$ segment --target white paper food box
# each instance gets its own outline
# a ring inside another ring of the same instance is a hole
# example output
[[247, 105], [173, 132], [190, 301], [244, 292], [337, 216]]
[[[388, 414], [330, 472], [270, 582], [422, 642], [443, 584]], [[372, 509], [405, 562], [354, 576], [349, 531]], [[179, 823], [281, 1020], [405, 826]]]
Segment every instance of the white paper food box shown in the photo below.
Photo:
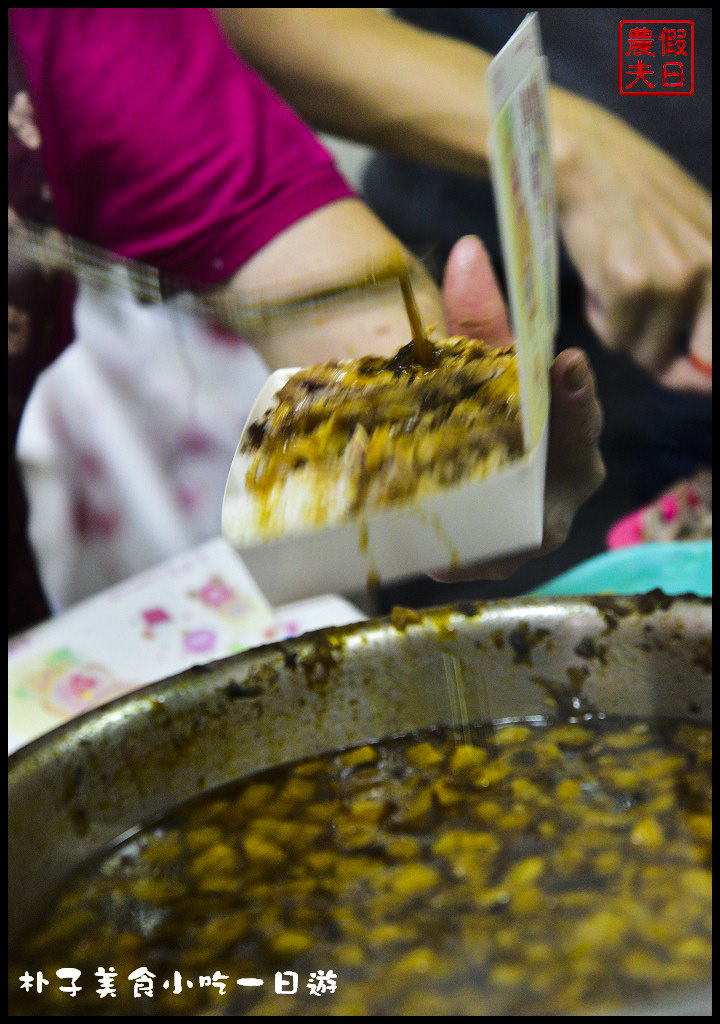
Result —
[[[509, 287], [514, 334], [516, 338], [525, 456], [481, 479], [462, 483], [410, 503], [364, 513], [338, 525], [317, 527], [262, 543], [243, 544], [242, 511], [246, 472], [253, 458], [237, 449], [229, 474], [223, 505], [222, 528], [225, 537], [239, 548], [246, 566], [272, 604], [336, 590], [350, 592], [428, 572], [442, 572], [540, 546], [542, 539], [549, 400], [549, 372], [556, 315], [556, 233], [545, 102], [546, 69], [541, 53], [536, 16], [530, 16], [492, 63], [487, 80], [494, 112], [491, 142], [493, 177]], [[298, 369], [282, 369], [272, 374], [257, 399], [245, 426], [260, 419], [274, 403], [274, 395]]]

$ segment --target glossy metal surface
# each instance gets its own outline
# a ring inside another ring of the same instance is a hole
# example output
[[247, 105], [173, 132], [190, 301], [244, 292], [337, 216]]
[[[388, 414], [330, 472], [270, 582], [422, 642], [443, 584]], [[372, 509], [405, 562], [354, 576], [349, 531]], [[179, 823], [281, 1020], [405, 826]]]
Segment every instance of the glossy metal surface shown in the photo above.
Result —
[[[668, 598], [657, 593], [638, 598], [541, 598], [456, 606], [328, 630], [242, 654], [158, 683], [95, 710], [22, 749], [9, 761], [9, 806], [10, 938], [41, 912], [44, 902], [69, 872], [128, 829], [205, 790], [272, 765], [433, 724], [554, 714], [548, 690], [567, 705], [580, 693], [582, 701], [607, 714], [654, 715], [702, 721], [711, 720], [711, 601], [689, 598]], [[461, 680], [461, 694], [451, 681]]]

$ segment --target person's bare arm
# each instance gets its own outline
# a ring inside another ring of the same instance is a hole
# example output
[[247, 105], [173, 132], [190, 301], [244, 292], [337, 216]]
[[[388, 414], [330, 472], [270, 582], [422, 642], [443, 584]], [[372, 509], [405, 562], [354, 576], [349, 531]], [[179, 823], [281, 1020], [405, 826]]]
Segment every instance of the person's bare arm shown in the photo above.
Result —
[[[439, 337], [447, 333], [440, 291], [423, 268], [360, 199], [344, 199], [329, 204], [300, 220], [272, 240], [235, 274], [219, 294], [226, 304], [231, 325], [233, 304], [250, 304], [271, 289], [273, 295], [313, 294], [342, 282], [366, 277], [370, 271], [406, 265], [412, 270], [413, 287], [425, 327], [436, 329]], [[331, 359], [355, 357], [368, 354], [389, 355], [411, 340], [412, 333], [398, 283], [347, 293], [346, 297], [318, 305], [307, 312], [271, 322], [270, 329], [252, 340], [270, 368], [307, 365]]]
[[223, 30], [235, 50], [315, 128], [468, 174], [488, 173], [487, 142], [490, 116], [482, 80], [491, 57], [476, 47], [420, 30], [374, 8], [264, 9], [214, 9]]
[[[552, 135], [561, 231], [587, 292], [587, 316], [592, 327], [607, 346], [625, 352], [669, 387], [711, 391], [711, 202], [709, 193], [647, 139], [601, 108], [566, 91], [550, 89]], [[230, 43], [315, 127], [450, 170], [473, 175], [487, 175], [489, 111], [483, 76], [492, 57], [475, 46], [419, 30], [375, 9], [215, 9]]]

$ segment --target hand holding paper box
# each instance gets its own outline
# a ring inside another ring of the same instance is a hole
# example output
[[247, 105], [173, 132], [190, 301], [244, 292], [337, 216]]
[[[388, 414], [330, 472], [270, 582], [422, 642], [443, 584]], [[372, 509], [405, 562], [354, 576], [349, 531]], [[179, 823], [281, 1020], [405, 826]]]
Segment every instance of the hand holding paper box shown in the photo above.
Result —
[[[550, 365], [556, 310], [555, 232], [554, 207], [544, 112], [544, 70], [532, 21], [527, 21], [498, 59], [500, 70], [511, 59], [515, 78], [498, 89], [497, 158], [494, 163], [516, 328], [524, 456], [481, 479], [464, 479], [430, 496], [419, 492], [416, 500], [390, 509], [358, 509], [344, 517], [336, 517], [328, 530], [322, 517], [300, 514], [284, 537], [269, 529], [266, 544], [250, 534], [243, 520], [247, 507], [244, 501], [249, 466], [241, 443], [228, 480], [222, 526], [229, 539], [241, 545], [248, 564], [272, 600], [285, 600], [334, 585], [352, 589], [372, 580], [391, 580], [423, 571], [455, 570], [459, 565], [543, 545], [549, 547], [567, 530], [576, 506], [575, 495], [591, 493], [602, 477], [597, 454], [581, 446], [591, 472], [560, 480], [548, 507], [567, 515], [551, 514], [552, 528], [544, 521], [543, 493], [548, 421]], [[581, 353], [568, 353], [553, 372], [560, 399], [559, 413], [564, 412], [575, 429], [574, 416], [580, 416], [582, 433], [596, 440], [599, 414], [591, 383], [572, 388], [575, 398], [563, 394], [561, 378], [567, 369], [587, 369]], [[271, 379], [250, 416], [249, 424], [258, 424], [294, 371], [281, 371]], [[505, 317], [476, 307], [468, 321], [474, 335], [484, 335], [492, 321], [506, 325]], [[556, 452], [552, 455], [553, 481], [565, 465], [568, 440], [555, 426]], [[446, 285], [451, 319], [462, 308], [463, 300], [453, 309], [458, 280], [451, 258]], [[477, 244], [464, 239], [454, 257], [456, 268], [463, 263], [463, 253]], [[483, 293], [500, 296], [494, 281], [485, 272]], [[475, 249], [468, 262], [477, 270], [479, 250]], [[469, 327], [459, 322], [459, 333], [470, 333]]]

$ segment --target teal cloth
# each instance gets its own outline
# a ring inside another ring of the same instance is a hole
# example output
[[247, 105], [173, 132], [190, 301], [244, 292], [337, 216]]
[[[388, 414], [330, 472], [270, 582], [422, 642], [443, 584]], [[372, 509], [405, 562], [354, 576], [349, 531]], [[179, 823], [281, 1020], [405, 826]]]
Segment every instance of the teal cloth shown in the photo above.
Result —
[[669, 595], [691, 593], [708, 597], [712, 597], [712, 540], [640, 544], [604, 553], [584, 562], [533, 591], [534, 596], [562, 596], [588, 594], [623, 594], [644, 593], [657, 587]]

